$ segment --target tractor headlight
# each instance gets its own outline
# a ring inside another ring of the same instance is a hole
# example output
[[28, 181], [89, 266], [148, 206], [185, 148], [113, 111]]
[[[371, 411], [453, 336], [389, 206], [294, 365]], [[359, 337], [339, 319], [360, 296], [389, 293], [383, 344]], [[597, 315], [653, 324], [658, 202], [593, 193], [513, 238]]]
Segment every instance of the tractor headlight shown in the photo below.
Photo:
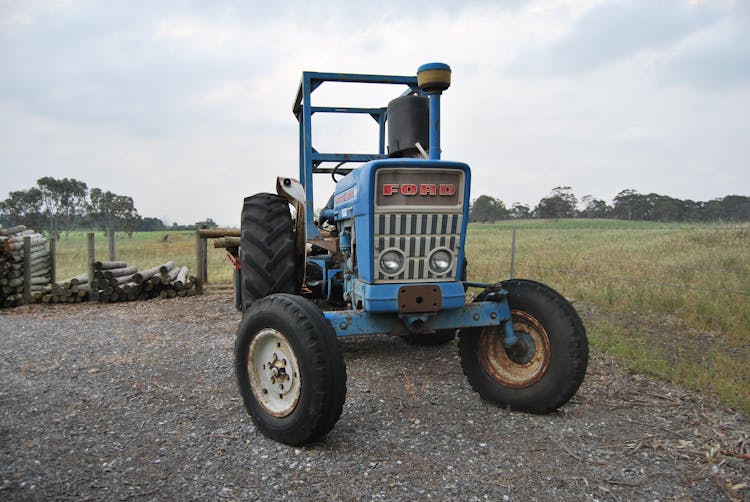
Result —
[[452, 255], [448, 250], [442, 249], [437, 249], [429, 256], [429, 267], [432, 272], [438, 274], [444, 274], [450, 270], [452, 263]]
[[385, 250], [380, 256], [379, 265], [383, 272], [388, 275], [396, 275], [403, 269], [405, 262], [404, 256], [398, 249]]

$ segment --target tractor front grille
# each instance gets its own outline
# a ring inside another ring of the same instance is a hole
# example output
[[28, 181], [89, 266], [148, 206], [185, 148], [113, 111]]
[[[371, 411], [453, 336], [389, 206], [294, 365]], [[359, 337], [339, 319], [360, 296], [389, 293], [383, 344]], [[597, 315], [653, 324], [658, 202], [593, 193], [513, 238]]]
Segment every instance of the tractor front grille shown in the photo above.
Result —
[[[374, 267], [376, 283], [417, 282], [431, 281], [435, 282], [456, 280], [456, 267], [460, 244], [460, 236], [463, 217], [461, 213], [396, 213], [374, 214]], [[400, 250], [406, 258], [404, 267], [398, 275], [388, 276], [379, 268], [379, 259], [383, 251], [394, 248]], [[447, 250], [452, 256], [452, 264], [448, 272], [438, 275], [431, 271], [428, 265], [428, 260], [432, 251], [439, 248]]]

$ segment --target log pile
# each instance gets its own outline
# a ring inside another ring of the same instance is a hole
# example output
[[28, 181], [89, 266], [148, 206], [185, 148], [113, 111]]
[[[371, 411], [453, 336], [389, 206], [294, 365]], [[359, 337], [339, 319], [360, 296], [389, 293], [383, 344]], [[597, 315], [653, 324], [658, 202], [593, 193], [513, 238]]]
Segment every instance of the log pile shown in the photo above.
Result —
[[178, 267], [171, 261], [139, 272], [135, 267], [130, 267], [124, 262], [101, 261], [94, 264], [94, 278], [89, 288], [89, 299], [104, 303], [108, 302], [146, 300], [154, 298], [170, 298], [192, 296], [196, 294], [196, 278], [189, 275], [188, 267]]
[[43, 294], [43, 290], [50, 284], [51, 270], [50, 254], [47, 244], [47, 239], [35, 231], [22, 225], [14, 227], [4, 228], [0, 227], [0, 307], [14, 307], [24, 303], [24, 237], [30, 237], [31, 246], [29, 264], [30, 290], [32, 294], [32, 301], [38, 301]]
[[89, 292], [88, 277], [85, 273], [63, 281], [54, 283], [44, 289], [40, 298], [43, 303], [78, 303], [88, 300], [88, 290]]

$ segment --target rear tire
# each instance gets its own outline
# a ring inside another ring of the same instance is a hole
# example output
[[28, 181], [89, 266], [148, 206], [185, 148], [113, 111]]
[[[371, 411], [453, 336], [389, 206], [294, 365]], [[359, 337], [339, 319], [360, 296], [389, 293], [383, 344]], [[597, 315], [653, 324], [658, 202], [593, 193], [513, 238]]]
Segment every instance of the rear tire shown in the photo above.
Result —
[[245, 198], [241, 218], [241, 242], [240, 251], [242, 288], [241, 293], [242, 311], [246, 312], [252, 303], [273, 293], [298, 293], [297, 274], [295, 263], [295, 244], [292, 220], [287, 200], [277, 195], [262, 193]]
[[235, 268], [233, 272], [233, 298], [236, 309], [241, 312], [243, 310], [242, 293], [242, 278], [241, 271]]
[[462, 368], [472, 388], [488, 401], [516, 410], [534, 413], [548, 413], [566, 403], [576, 392], [583, 380], [588, 362], [588, 344], [583, 323], [571, 304], [557, 292], [545, 285], [527, 280], [507, 280], [501, 286], [510, 293], [507, 298], [511, 311], [515, 331], [520, 342], [506, 349], [503, 342], [504, 334], [502, 326], [460, 330], [458, 346]]
[[239, 328], [235, 345], [235, 370], [239, 388], [246, 410], [260, 431], [270, 438], [287, 445], [301, 445], [315, 441], [330, 431], [341, 416], [346, 394], [346, 368], [342, 352], [334, 330], [318, 307], [302, 297], [286, 294], [275, 294], [253, 302]]

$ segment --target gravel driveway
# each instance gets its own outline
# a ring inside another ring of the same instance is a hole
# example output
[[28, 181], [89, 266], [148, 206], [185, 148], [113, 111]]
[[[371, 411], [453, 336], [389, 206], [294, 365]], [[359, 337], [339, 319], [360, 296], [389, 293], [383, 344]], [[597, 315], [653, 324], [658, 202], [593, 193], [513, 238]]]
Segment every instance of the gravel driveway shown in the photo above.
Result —
[[348, 396], [340, 422], [324, 440], [310, 447], [294, 448], [277, 444], [257, 432], [241, 406], [232, 371], [233, 341], [239, 316], [226, 296], [208, 295], [201, 297], [108, 305], [34, 306], [0, 312], [0, 498], [65, 500], [238, 499], [314, 499], [609, 500], [657, 499], [744, 500], [750, 499], [750, 422], [747, 417], [717, 408], [677, 387], [629, 373], [594, 351], [585, 382], [574, 400], [554, 415], [536, 416], [506, 411], [483, 402], [469, 387], [461, 373], [455, 343], [440, 347], [413, 347], [386, 335], [342, 340], [348, 372]]

